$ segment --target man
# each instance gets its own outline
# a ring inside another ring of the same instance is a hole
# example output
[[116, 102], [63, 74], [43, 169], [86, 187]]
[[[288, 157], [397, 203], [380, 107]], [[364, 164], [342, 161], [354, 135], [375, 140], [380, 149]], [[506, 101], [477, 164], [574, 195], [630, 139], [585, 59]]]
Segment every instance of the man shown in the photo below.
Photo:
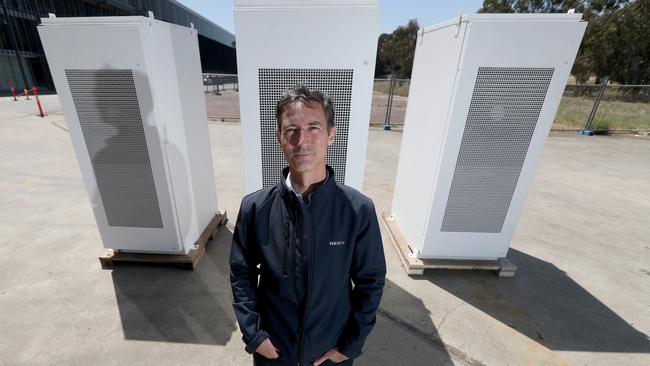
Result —
[[360, 355], [366, 338], [373, 327], [385, 280], [386, 267], [378, 222], [372, 201], [357, 191], [336, 182], [333, 171], [325, 162], [327, 147], [334, 142], [336, 131], [332, 101], [326, 94], [299, 85], [285, 94], [276, 105], [277, 139], [288, 164], [279, 183], [243, 197], [233, 237], [230, 259], [234, 308], [243, 336], [246, 352], [253, 353], [254, 365], [351, 365], [353, 359]]

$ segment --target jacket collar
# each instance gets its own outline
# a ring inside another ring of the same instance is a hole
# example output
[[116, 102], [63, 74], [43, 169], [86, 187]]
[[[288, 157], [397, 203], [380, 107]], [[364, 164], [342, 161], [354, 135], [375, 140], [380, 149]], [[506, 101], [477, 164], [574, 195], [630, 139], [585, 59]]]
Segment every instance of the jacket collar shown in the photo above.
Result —
[[[336, 187], [336, 182], [334, 178], [335, 174], [333, 169], [328, 165], [326, 165], [327, 173], [327, 177], [325, 181], [312, 193], [310, 198], [312, 202], [316, 198], [329, 191], [331, 191]], [[291, 202], [297, 203], [297, 198], [294, 193], [286, 184], [286, 179], [289, 173], [289, 168], [288, 166], [283, 169], [281, 178], [277, 185], [283, 198], [287, 199]]]

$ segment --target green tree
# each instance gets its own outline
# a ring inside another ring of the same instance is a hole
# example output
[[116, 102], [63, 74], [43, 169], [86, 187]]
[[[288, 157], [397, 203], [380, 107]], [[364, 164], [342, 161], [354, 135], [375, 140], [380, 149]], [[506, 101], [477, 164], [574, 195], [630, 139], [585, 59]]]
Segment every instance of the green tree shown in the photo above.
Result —
[[650, 2], [642, 0], [636, 0], [619, 9], [594, 18], [591, 23], [592, 29], [587, 45], [589, 49], [589, 60], [592, 74], [601, 77], [607, 75], [614, 81], [623, 84], [645, 84], [650, 82]]
[[417, 20], [411, 19], [406, 26], [401, 26], [396, 29], [390, 34], [386, 33], [381, 34], [378, 41], [378, 48], [375, 75], [395, 73], [399, 78], [410, 78], [419, 26]]
[[629, 84], [648, 83], [650, 79], [650, 5], [648, 0], [488, 0], [484, 0], [483, 5], [477, 12], [482, 13], [544, 13], [565, 12], [572, 8], [583, 15], [584, 19], [589, 22], [573, 67], [572, 72], [578, 82], [586, 82], [592, 75], [599, 79], [608, 75], [612, 81]]
[[594, 14], [598, 14], [620, 8], [631, 0], [484, 0], [483, 5], [477, 12], [480, 13], [566, 13], [568, 10], [573, 9], [580, 13], [584, 13], [587, 18]]

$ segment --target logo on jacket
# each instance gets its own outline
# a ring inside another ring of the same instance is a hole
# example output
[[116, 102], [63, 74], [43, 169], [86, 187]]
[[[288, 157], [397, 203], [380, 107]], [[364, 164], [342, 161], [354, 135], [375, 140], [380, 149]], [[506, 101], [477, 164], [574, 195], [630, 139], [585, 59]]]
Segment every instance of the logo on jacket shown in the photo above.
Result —
[[329, 244], [331, 246], [338, 246], [343, 245], [346, 243], [343, 241], [330, 241]]

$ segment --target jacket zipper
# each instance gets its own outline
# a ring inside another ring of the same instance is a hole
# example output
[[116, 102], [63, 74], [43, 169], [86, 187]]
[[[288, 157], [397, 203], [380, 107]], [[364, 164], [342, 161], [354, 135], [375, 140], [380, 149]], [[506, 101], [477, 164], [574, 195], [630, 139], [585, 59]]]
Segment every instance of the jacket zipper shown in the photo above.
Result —
[[307, 317], [308, 310], [312, 284], [311, 282], [313, 277], [315, 241], [314, 242], [315, 234], [315, 222], [313, 219], [313, 212], [314, 202], [313, 200], [308, 208], [310, 212], [311, 219], [311, 236], [309, 246], [310, 244], [310, 256], [309, 261], [310, 265], [308, 282], [306, 292], [306, 296], [301, 327], [300, 331], [299, 346], [297, 365], [302, 366], [303, 349], [304, 337], [304, 328]]
[[288, 271], [287, 270], [287, 259], [290, 246], [289, 224], [290, 223], [286, 222], [284, 228], [284, 239], [285, 243], [283, 261], [282, 269], [283, 271], [283, 275], [287, 275]]
[[289, 248], [291, 248], [293, 244], [293, 248], [294, 249], [290, 250], [290, 255], [292, 260], [290, 261], [292, 269], [293, 274], [290, 278], [291, 285], [295, 296], [296, 300], [298, 299], [298, 295], [297, 288], [295, 282], [295, 246], [296, 237], [295, 232], [295, 224], [294, 226], [294, 230], [289, 232]]

